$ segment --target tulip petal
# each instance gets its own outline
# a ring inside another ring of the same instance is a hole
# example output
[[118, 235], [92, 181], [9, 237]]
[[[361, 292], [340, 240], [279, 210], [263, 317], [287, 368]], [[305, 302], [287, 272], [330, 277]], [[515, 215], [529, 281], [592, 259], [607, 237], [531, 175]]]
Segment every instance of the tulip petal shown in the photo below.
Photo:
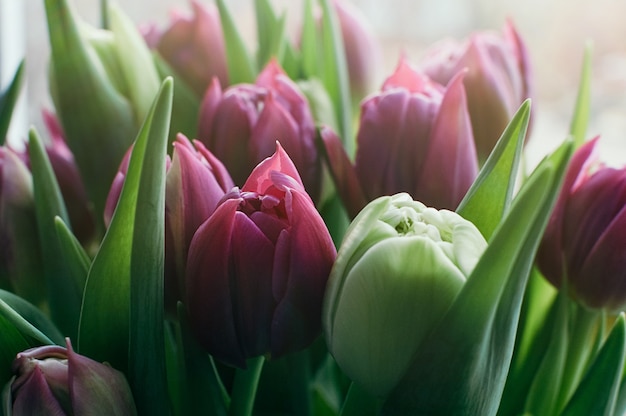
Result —
[[198, 136], [202, 142], [210, 146], [212, 143], [215, 114], [223, 95], [221, 85], [219, 79], [214, 77], [210, 85], [203, 96], [199, 112]]
[[52, 392], [41, 369], [35, 366], [28, 377], [19, 388], [19, 392], [13, 392], [14, 399], [12, 411], [14, 415], [41, 415], [64, 416], [70, 413], [71, 409], [64, 409]]
[[264, 194], [268, 188], [274, 185], [271, 177], [272, 171], [278, 171], [293, 178], [301, 186], [303, 186], [300, 176], [294, 164], [282, 147], [278, 141], [276, 141], [276, 150], [272, 156], [267, 158], [257, 165], [248, 178], [242, 188], [243, 192], [255, 192], [259, 194]]

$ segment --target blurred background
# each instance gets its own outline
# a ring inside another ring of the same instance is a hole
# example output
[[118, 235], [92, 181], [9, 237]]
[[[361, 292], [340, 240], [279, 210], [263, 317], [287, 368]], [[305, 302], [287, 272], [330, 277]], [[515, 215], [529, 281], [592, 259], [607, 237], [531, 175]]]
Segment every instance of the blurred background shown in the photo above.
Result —
[[[555, 147], [566, 135], [574, 105], [585, 43], [593, 44], [592, 112], [589, 136], [602, 135], [601, 145], [602, 157], [610, 163], [618, 165], [626, 164], [626, 24], [626, 0], [527, 0], [523, 2], [512, 0], [491, 1], [487, 0], [346, 0], [361, 10], [382, 45], [382, 61], [381, 82], [394, 68], [401, 54], [405, 54], [410, 61], [416, 62], [427, 46], [446, 37], [462, 38], [477, 30], [500, 30], [507, 18], [513, 21], [529, 50], [535, 74], [535, 97], [533, 103], [533, 128], [529, 146], [529, 164], [534, 164], [543, 155]], [[26, 55], [28, 84], [20, 104], [21, 115], [12, 125], [10, 140], [15, 141], [25, 137], [28, 126], [41, 123], [40, 111], [42, 107], [52, 107], [46, 85], [47, 60], [49, 52], [43, 0], [0, 0], [0, 83], [3, 87], [10, 80], [21, 57]], [[174, 7], [190, 13], [188, 0], [138, 0], [119, 4], [136, 24], [153, 21], [165, 25], [168, 21], [170, 12]], [[238, 26], [245, 32], [252, 48], [255, 30], [253, 0], [229, 0], [228, 5], [236, 17]], [[89, 24], [98, 25], [100, 0], [73, 0], [74, 7]], [[300, 20], [302, 2], [298, 0], [273, 0], [277, 10], [285, 9], [293, 30]]]

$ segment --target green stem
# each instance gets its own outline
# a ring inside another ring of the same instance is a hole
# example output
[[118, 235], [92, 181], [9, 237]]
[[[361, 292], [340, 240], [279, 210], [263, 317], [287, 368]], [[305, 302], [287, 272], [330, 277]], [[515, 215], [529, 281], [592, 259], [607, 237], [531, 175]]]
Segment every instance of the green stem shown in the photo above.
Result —
[[343, 405], [340, 412], [340, 416], [374, 416], [378, 414], [383, 404], [381, 400], [371, 395], [353, 382], [350, 386]]
[[247, 360], [248, 367], [246, 370], [236, 369], [231, 397], [231, 402], [229, 412], [231, 416], [251, 416], [255, 400], [258, 383], [265, 358], [262, 356]]

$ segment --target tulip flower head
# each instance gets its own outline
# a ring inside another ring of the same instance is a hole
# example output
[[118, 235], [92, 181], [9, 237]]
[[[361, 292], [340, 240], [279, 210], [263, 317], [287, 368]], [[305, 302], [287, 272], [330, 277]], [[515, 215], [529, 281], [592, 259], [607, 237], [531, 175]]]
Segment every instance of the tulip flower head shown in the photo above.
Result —
[[268, 354], [274, 358], [307, 347], [319, 333], [322, 299], [327, 279], [336, 254], [329, 232], [310, 198], [305, 191], [295, 166], [278, 143], [276, 152], [257, 166], [240, 191], [236, 188], [225, 196], [212, 215], [198, 229], [190, 243], [186, 273], [186, 305], [191, 327], [201, 345], [216, 358], [231, 365], [245, 367], [247, 358]]
[[443, 42], [433, 47], [425, 56], [419, 67], [432, 79], [444, 85], [448, 84], [461, 69], [468, 68], [464, 82], [477, 152], [481, 162], [486, 159], [512, 117], [524, 100], [531, 97], [532, 89], [532, 78], [530, 60], [524, 43], [510, 20], [501, 34], [490, 32], [480, 32], [461, 42], [451, 41]]
[[142, 28], [144, 37], [149, 46], [157, 50], [160, 54], [197, 94], [201, 96], [209, 86], [213, 77], [217, 77], [222, 85], [228, 85], [228, 76], [225, 47], [219, 14], [214, 4], [205, 4], [196, 0], [191, 0], [193, 16], [186, 16], [180, 11], [172, 12], [171, 23], [169, 27], [163, 31], [159, 30], [155, 25], [149, 25]]
[[375, 199], [369, 203], [353, 221], [346, 234], [330, 276], [324, 301], [323, 324], [327, 343], [330, 351], [343, 371], [353, 380], [373, 395], [385, 397], [405, 373], [416, 349], [449, 308], [477, 263], [486, 246], [486, 241], [474, 225], [453, 212], [428, 208], [405, 193]]
[[10, 383], [9, 394], [4, 397], [4, 409], [11, 409], [12, 416], [31, 415], [81, 415], [85, 414], [128, 415], [135, 415], [136, 411], [130, 389], [124, 375], [107, 365], [99, 363], [74, 352], [68, 338], [66, 348], [51, 345], [34, 348], [18, 354], [13, 363], [13, 371], [15, 375]]
[[623, 310], [626, 304], [626, 239], [626, 168], [618, 169], [606, 166], [598, 160], [596, 153], [597, 138], [580, 147], [574, 155], [568, 168], [562, 189], [549, 222], [537, 255], [538, 266], [547, 279], [558, 288], [565, 287], [574, 298], [588, 308], [602, 308], [612, 311]]
[[401, 61], [394, 74], [385, 81], [381, 92], [366, 99], [362, 104], [359, 130], [357, 136], [357, 150], [355, 162], [355, 169], [364, 194], [369, 201], [381, 196], [404, 192], [427, 205], [439, 208], [455, 209], [471, 185], [478, 172], [478, 165], [467, 107], [463, 82], [463, 73], [459, 73], [446, 88], [409, 66], [405, 59]]
[[232, 86], [223, 91], [218, 80], [214, 79], [202, 102], [198, 132], [199, 139], [224, 163], [238, 187], [244, 182], [254, 167], [273, 152], [277, 139], [289, 155], [300, 173], [307, 191], [315, 201], [320, 192], [321, 172], [321, 165], [315, 144], [315, 126], [308, 101], [273, 59], [259, 75], [255, 84], [240, 84]]

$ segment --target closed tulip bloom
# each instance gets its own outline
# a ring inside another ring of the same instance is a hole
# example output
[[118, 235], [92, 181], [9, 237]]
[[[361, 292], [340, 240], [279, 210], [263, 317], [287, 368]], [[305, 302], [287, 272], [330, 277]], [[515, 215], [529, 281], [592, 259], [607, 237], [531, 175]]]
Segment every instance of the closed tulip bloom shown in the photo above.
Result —
[[222, 85], [228, 85], [228, 79], [226, 55], [221, 23], [217, 9], [214, 4], [205, 4], [196, 0], [192, 0], [191, 5], [193, 12], [193, 16], [187, 16], [179, 11], [173, 11], [170, 25], [164, 30], [160, 30], [154, 24], [142, 28], [145, 39], [150, 47], [156, 49], [165, 60], [199, 96], [202, 96], [210, 84], [213, 77], [217, 77]]
[[12, 368], [14, 375], [8, 387], [8, 393], [4, 397], [4, 409], [8, 409], [12, 416], [41, 415], [135, 415], [136, 411], [130, 389], [123, 374], [105, 364], [99, 363], [74, 352], [68, 339], [66, 348], [55, 346], [44, 346], [31, 349], [18, 354]]
[[367, 199], [372, 200], [379, 196], [405, 192], [426, 205], [438, 208], [455, 209], [476, 177], [478, 166], [463, 84], [463, 73], [459, 73], [446, 88], [411, 68], [403, 59], [393, 75], [386, 80], [381, 92], [366, 99], [362, 104], [355, 163], [356, 174]]
[[537, 258], [539, 267], [545, 277], [557, 287], [565, 287], [574, 298], [588, 308], [602, 308], [611, 311], [623, 310], [626, 304], [626, 239], [626, 168], [617, 169], [605, 166], [597, 158], [595, 151], [598, 139], [594, 139], [580, 147], [574, 155], [568, 168], [562, 189], [542, 241]]
[[194, 236], [189, 249], [186, 273], [186, 305], [191, 327], [201, 345], [217, 359], [234, 366], [245, 367], [246, 359], [266, 354], [274, 358], [307, 347], [320, 333], [322, 299], [327, 280], [336, 252], [327, 228], [304, 189], [296, 167], [278, 143], [276, 152], [257, 166], [241, 189], [235, 189], [227, 195], [206, 222], [202, 224]]
[[223, 91], [218, 79], [214, 79], [204, 98], [201, 106], [198, 133], [199, 138], [224, 164], [232, 176], [236, 185], [241, 186], [256, 165], [272, 154], [277, 140], [289, 155], [301, 175], [305, 188], [315, 202], [320, 192], [321, 172], [321, 164], [315, 144], [315, 127], [312, 114], [307, 101], [294, 82], [290, 79], [273, 59], [259, 75], [255, 84], [240, 84], [232, 86]]
[[423, 71], [434, 80], [446, 86], [461, 69], [468, 68], [464, 81], [477, 151], [481, 162], [486, 159], [512, 117], [522, 103], [532, 95], [532, 77], [530, 59], [525, 45], [512, 23], [508, 20], [501, 34], [489, 31], [476, 33], [461, 42], [449, 41], [436, 45], [425, 56], [420, 66]]
[[348, 229], [329, 278], [323, 308], [323, 328], [329, 350], [345, 374], [372, 395], [385, 398], [408, 369], [415, 351], [450, 307], [477, 263], [486, 247], [486, 241], [474, 225], [453, 212], [428, 208], [405, 193], [376, 199], [368, 204], [353, 221]]

